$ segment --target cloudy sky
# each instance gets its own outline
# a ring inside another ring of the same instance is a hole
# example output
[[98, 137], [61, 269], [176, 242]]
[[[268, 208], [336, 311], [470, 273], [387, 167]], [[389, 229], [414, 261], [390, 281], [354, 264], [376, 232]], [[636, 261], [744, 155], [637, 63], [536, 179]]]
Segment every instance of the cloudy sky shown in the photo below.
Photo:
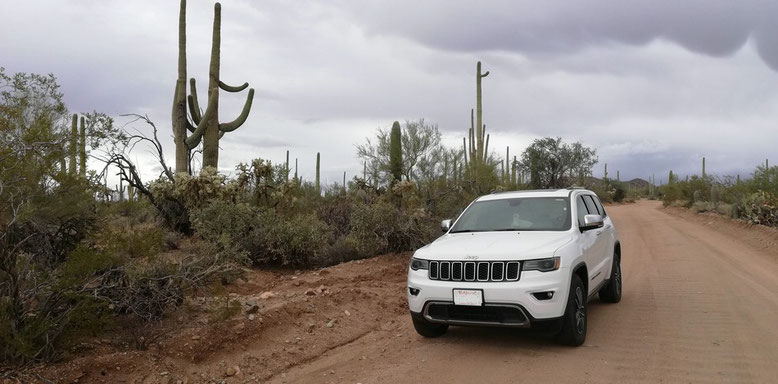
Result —
[[[287, 148], [299, 162], [303, 177], [312, 179], [316, 152], [321, 152], [323, 177], [330, 182], [362, 172], [353, 146], [395, 120], [423, 118], [440, 126], [447, 144], [459, 145], [469, 126], [469, 112], [475, 103], [475, 69], [478, 59], [491, 74], [484, 81], [484, 120], [492, 137], [489, 145], [499, 154], [520, 151], [536, 137], [559, 136], [597, 148], [600, 160], [594, 176], [602, 176], [602, 164], [607, 162], [612, 177], [618, 168], [623, 179], [652, 175], [665, 180], [668, 169], [680, 174], [699, 172], [701, 157], [706, 155], [709, 173], [746, 175], [766, 158], [778, 159], [778, 1], [663, 0], [525, 1], [385, 1], [347, 0], [323, 1], [223, 0], [222, 5], [222, 79], [231, 85], [248, 81], [257, 92], [247, 124], [223, 138], [220, 166], [229, 173], [238, 162], [260, 157], [282, 162]], [[173, 158], [170, 111], [176, 75], [178, 1], [174, 0], [28, 0], [4, 3], [0, 35], [0, 64], [9, 72], [53, 73], [59, 78], [69, 108], [75, 112], [146, 113], [161, 127], [169, 156]], [[201, 85], [207, 83], [213, 1], [190, 0], [188, 6], [188, 71]], [[238, 115], [245, 95], [222, 94], [220, 116], [227, 121]], [[155, 165], [142, 151], [136, 156], [148, 169]]]

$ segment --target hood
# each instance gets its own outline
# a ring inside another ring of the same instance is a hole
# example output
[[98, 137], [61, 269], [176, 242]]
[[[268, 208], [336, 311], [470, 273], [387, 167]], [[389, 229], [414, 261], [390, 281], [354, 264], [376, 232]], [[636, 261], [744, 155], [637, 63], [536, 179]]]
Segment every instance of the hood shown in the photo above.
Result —
[[552, 257], [554, 253], [558, 248], [572, 240], [572, 234], [568, 232], [541, 232], [526, 231], [522, 232], [481, 232], [448, 234], [444, 235], [428, 245], [416, 251], [414, 257], [431, 260], [523, 260]]

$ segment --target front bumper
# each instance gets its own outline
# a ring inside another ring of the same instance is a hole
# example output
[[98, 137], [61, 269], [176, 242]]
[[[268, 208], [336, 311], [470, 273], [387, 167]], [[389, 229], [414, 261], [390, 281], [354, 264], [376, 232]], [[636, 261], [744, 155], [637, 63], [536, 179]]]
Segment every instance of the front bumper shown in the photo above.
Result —
[[[549, 272], [523, 271], [518, 282], [474, 282], [429, 280], [426, 270], [409, 270], [407, 295], [410, 311], [418, 316], [423, 316], [427, 321], [456, 325], [487, 325], [527, 327], [534, 321], [554, 319], [561, 317], [564, 312], [570, 285], [569, 268], [563, 267], [556, 271]], [[471, 307], [453, 306], [453, 289], [478, 289], [483, 291], [484, 306], [480, 307]], [[553, 298], [539, 301], [532, 293], [553, 292]], [[416, 294], [412, 294], [412, 289]]]

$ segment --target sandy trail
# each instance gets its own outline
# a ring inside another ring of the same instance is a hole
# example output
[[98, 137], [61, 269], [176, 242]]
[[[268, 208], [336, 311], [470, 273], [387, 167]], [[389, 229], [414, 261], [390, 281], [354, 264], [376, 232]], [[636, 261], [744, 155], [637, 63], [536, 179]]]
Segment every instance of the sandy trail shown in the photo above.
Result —
[[621, 303], [614, 305], [602, 303], [596, 298], [590, 302], [588, 337], [584, 347], [574, 348], [557, 346], [548, 338], [531, 332], [499, 329], [452, 327], [444, 337], [431, 340], [416, 336], [407, 314], [389, 313], [381, 325], [346, 345], [331, 349], [319, 357], [273, 376], [271, 383], [447, 383], [462, 382], [513, 383], [521, 381], [567, 382], [773, 382], [778, 375], [778, 260], [775, 249], [762, 249], [738, 238], [744, 230], [730, 230], [705, 223], [705, 219], [692, 219], [671, 215], [656, 202], [643, 201], [635, 204], [608, 207], [621, 236], [623, 251], [624, 295]]

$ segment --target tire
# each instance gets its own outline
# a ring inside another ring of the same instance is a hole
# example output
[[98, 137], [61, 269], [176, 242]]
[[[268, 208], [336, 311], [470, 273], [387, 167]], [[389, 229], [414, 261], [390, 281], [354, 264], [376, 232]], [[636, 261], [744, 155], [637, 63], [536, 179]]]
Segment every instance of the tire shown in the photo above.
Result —
[[412, 319], [414, 327], [417, 333], [421, 336], [429, 338], [433, 338], [441, 336], [446, 333], [448, 329], [448, 325], [431, 323], [420, 316], [413, 316], [412, 314]]
[[572, 346], [580, 346], [585, 342], [588, 319], [588, 294], [583, 283], [578, 275], [573, 275], [571, 280], [570, 291], [565, 311], [562, 320], [562, 328], [556, 339], [561, 344]]
[[609, 303], [617, 303], [621, 300], [623, 284], [620, 263], [620, 255], [614, 253], [612, 270], [609, 282], [599, 291], [599, 297], [601, 301]]

